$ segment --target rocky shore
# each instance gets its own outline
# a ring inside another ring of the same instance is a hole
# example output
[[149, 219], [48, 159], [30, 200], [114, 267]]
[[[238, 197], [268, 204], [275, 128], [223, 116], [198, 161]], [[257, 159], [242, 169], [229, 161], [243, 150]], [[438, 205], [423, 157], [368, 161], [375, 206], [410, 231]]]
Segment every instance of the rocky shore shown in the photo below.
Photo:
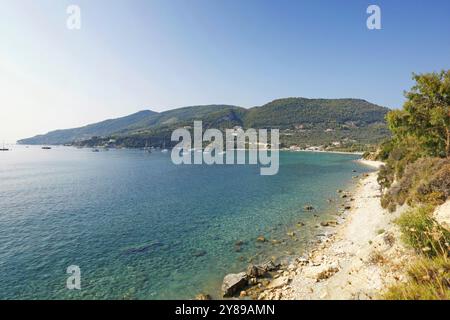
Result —
[[[223, 296], [229, 298], [253, 299], [266, 300], [289, 299], [301, 300], [306, 299], [378, 299], [388, 285], [405, 278], [404, 274], [408, 259], [411, 254], [399, 241], [399, 231], [393, 221], [402, 212], [401, 208], [394, 213], [389, 213], [380, 206], [381, 191], [377, 181], [377, 172], [364, 175], [353, 194], [338, 190], [345, 202], [334, 219], [320, 223], [325, 231], [319, 236], [316, 244], [307, 254], [287, 263], [281, 264], [270, 261], [260, 265], [249, 265], [246, 271], [236, 274], [229, 274], [224, 279], [222, 287]], [[361, 160], [363, 164], [378, 168], [382, 163], [373, 161]]]

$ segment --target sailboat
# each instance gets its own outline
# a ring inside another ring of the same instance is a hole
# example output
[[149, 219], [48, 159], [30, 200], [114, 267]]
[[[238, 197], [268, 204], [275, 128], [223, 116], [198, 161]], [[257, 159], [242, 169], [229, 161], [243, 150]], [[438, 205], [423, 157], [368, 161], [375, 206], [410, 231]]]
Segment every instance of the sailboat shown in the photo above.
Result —
[[0, 151], [9, 151], [9, 149], [7, 148], [5, 148], [5, 145], [3, 141], [3, 146], [1, 149], [0, 147]]
[[168, 151], [169, 150], [165, 148], [165, 138], [163, 144], [163, 149], [160, 151], [163, 153], [167, 153]]
[[151, 147], [148, 147], [148, 142], [147, 140], [144, 148], [144, 151], [148, 153], [152, 153]]

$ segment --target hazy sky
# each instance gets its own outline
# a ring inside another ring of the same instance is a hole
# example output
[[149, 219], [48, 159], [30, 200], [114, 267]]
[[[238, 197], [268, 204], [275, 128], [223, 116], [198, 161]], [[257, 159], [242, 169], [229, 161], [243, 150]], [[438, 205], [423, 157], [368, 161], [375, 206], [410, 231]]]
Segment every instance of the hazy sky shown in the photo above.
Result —
[[[0, 0], [0, 140], [12, 141], [59, 128], [74, 127], [147, 109], [158, 111], [189, 105], [223, 103], [249, 107], [266, 103], [276, 98], [293, 96], [335, 98], [346, 97], [360, 98], [389, 107], [400, 107], [403, 100], [403, 91], [411, 86], [411, 73], [450, 69], [450, 1], [391, 1], [331, 0], [327, 1], [275, 0], [138, 0], [131, 1], [97, 0]], [[371, 4], [380, 5], [382, 14], [382, 30], [368, 30], [366, 26], [366, 8]], [[72, 3], [81, 7], [81, 30], [70, 30], [66, 27], [67, 7]]]

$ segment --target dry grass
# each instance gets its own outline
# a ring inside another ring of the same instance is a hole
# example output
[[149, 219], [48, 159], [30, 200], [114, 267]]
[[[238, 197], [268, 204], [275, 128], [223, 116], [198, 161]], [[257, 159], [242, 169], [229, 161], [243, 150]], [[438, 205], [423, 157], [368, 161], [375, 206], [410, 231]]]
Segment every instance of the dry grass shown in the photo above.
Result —
[[408, 274], [409, 277], [408, 282], [391, 287], [384, 297], [390, 300], [450, 300], [450, 262], [448, 258], [449, 257], [441, 256], [433, 259], [423, 258], [420, 259], [409, 269]]
[[408, 245], [415, 249], [418, 256], [417, 261], [412, 264], [408, 271], [408, 280], [404, 283], [396, 285], [390, 288], [384, 297], [387, 299], [402, 300], [450, 300], [450, 268], [449, 251], [450, 233], [439, 225], [432, 217], [434, 206], [428, 205], [411, 209], [406, 212], [396, 221], [402, 231], [403, 241]]

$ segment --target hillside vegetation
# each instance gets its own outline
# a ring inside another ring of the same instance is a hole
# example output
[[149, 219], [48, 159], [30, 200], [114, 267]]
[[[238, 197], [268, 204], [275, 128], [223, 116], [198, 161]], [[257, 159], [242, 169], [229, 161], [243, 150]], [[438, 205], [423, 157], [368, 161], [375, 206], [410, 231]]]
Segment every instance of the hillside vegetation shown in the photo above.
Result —
[[224, 129], [239, 126], [245, 128], [276, 128], [282, 130], [280, 139], [282, 146], [299, 145], [303, 146], [314, 145], [329, 145], [335, 142], [340, 142], [344, 146], [358, 146], [372, 143], [377, 143], [389, 136], [384, 117], [389, 109], [375, 105], [363, 100], [355, 99], [322, 99], [288, 98], [276, 100], [262, 106], [247, 109], [236, 106], [224, 105], [211, 105], [184, 107], [159, 113], [151, 111], [144, 111], [125, 117], [113, 120], [109, 120], [79, 128], [64, 130], [59, 130], [31, 138], [20, 140], [20, 144], [67, 144], [71, 143], [89, 146], [107, 144], [112, 138], [118, 146], [135, 147], [141, 147], [145, 145], [159, 146], [165, 141], [169, 144], [171, 132], [175, 129], [186, 126], [192, 126], [194, 120], [202, 120], [204, 128], [213, 128]]
[[407, 204], [411, 208], [397, 220], [403, 235], [403, 241], [417, 252], [417, 259], [410, 267], [408, 273], [409, 278], [407, 282], [396, 285], [387, 292], [386, 299], [450, 299], [450, 232], [436, 221], [434, 215], [435, 208], [449, 200], [450, 194], [450, 71], [414, 75], [415, 85], [405, 94], [407, 99], [402, 110], [391, 111], [387, 116], [387, 122], [392, 134], [392, 139], [383, 142], [375, 154], [365, 155], [385, 162], [385, 166], [380, 170], [378, 180], [384, 191], [381, 201], [382, 206], [393, 212], [398, 205]]

